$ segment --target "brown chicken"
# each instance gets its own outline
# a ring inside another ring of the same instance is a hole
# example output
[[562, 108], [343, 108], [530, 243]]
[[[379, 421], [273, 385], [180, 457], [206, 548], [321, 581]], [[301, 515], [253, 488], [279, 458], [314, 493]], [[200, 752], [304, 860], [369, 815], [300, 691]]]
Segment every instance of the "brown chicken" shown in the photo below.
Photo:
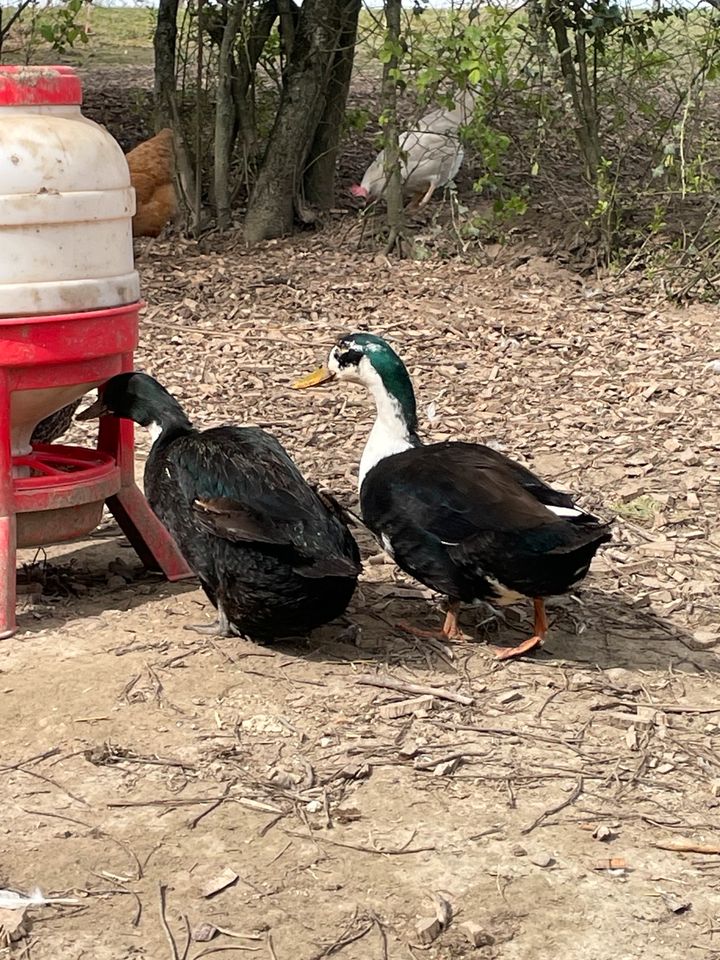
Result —
[[136, 212], [132, 224], [133, 236], [144, 236], [157, 237], [166, 224], [175, 218], [177, 210], [177, 202], [173, 178], [174, 162], [173, 136], [170, 128], [165, 128], [152, 138], [140, 144], [128, 153], [126, 157], [130, 171], [132, 185], [136, 193]]

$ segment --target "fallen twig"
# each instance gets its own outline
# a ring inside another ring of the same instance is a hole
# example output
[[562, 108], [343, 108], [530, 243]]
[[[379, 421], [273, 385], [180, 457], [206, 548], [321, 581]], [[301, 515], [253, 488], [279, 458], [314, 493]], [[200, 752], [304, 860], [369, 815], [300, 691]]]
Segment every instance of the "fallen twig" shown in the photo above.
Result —
[[232, 951], [258, 952], [262, 949], [259, 947], [252, 947], [240, 945], [233, 945], [231, 946], [226, 946], [209, 948], [198, 953], [193, 956], [191, 960], [200, 960], [200, 958], [213, 954]]
[[31, 815], [58, 819], [80, 825], [92, 831], [95, 835], [104, 837], [122, 848], [125, 852], [129, 854], [135, 864], [137, 876], [133, 879], [140, 880], [143, 878], [143, 867], [138, 857], [129, 845], [124, 841], [120, 840], [98, 827], [92, 825], [84, 821], [62, 814], [51, 812], [35, 810], [30, 810], [22, 807], [23, 811]]
[[73, 800], [87, 807], [90, 806], [86, 800], [81, 797], [76, 795], [55, 780], [47, 776], [21, 766], [14, 767], [20, 773], [33, 777], [51, 785], [65, 794]]
[[541, 814], [530, 824], [519, 832], [523, 834], [527, 834], [531, 832], [547, 818], [561, 811], [576, 801], [582, 792], [583, 788], [583, 778], [580, 776], [571, 794], [562, 802], [546, 810]]
[[[699, 707], [687, 704], [644, 702], [638, 702], [630, 700], [618, 700], [613, 704], [608, 704], [607, 707], [611, 708], [616, 705], [635, 708], [640, 707], [647, 707], [665, 713], [688, 714], [705, 714], [720, 713], [720, 706], [716, 707]], [[602, 709], [607, 705], [600, 704], [594, 705], [589, 709]]]
[[383, 960], [388, 960], [389, 955], [388, 950], [387, 934], [382, 923], [375, 913], [371, 911], [370, 915], [380, 935], [383, 952]]
[[720, 844], [703, 844], [681, 839], [677, 840], [670, 840], [654, 843], [653, 846], [658, 849], [676, 852], [681, 852], [694, 853], [708, 855], [716, 855], [720, 854]]
[[185, 925], [186, 935], [186, 941], [180, 960], [187, 960], [187, 959], [192, 941], [192, 931], [189, 918], [187, 914], [183, 914], [183, 920]]
[[224, 799], [223, 795], [204, 798], [171, 799], [165, 800], [161, 799], [142, 801], [108, 801], [107, 806], [115, 808], [127, 808], [153, 806], [178, 807], [196, 804], [213, 803], [219, 799]]
[[215, 810], [225, 802], [231, 789], [236, 783], [233, 781], [227, 784], [223, 795], [216, 800], [194, 817], [187, 822], [187, 827], [190, 829], [194, 829], [200, 821]]
[[56, 747], [39, 754], [35, 755], [15, 763], [0, 767], [0, 773], [8, 772], [13, 770], [17, 770], [31, 763], [36, 763], [56, 755], [61, 752], [60, 747]]
[[274, 949], [271, 932], [268, 929], [266, 937], [266, 944], [269, 954], [271, 960], [278, 960], [277, 956]]
[[456, 725], [453, 729], [459, 731], [468, 731], [488, 735], [502, 735], [516, 737], [534, 741], [545, 742], [566, 747], [581, 757], [582, 753], [579, 747], [567, 740], [561, 737], [550, 737], [532, 732], [522, 731], [514, 729], [489, 727], [484, 727], [473, 725]]
[[359, 684], [393, 690], [404, 693], [432, 696], [467, 706], [474, 704], [473, 698], [450, 690], [396, 680], [389, 677], [362, 676], [355, 681]]
[[166, 886], [161, 883], [159, 885], [159, 907], [160, 921], [171, 949], [172, 960], [180, 960], [176, 943], [166, 917]]
[[423, 771], [432, 770], [439, 765], [457, 760], [463, 761], [467, 758], [486, 758], [491, 756], [496, 752], [493, 750], [485, 751], [470, 748], [465, 750], [460, 751], [427, 761], [417, 762], [414, 765], [414, 769]]
[[[87, 896], [100, 897], [108, 895], [130, 895], [135, 899], [136, 905], [136, 909], [132, 924], [135, 927], [139, 926], [143, 910], [142, 903], [137, 893], [133, 890], [122, 887], [112, 887], [107, 889], [88, 891], [83, 891]], [[108, 879], [101, 874], [96, 873], [95, 875], [104, 880]]]
[[343, 935], [319, 953], [313, 955], [312, 960], [321, 960], [338, 952], [347, 946], [365, 937], [375, 926], [375, 921], [371, 920], [368, 924], [355, 933], [347, 933]]
[[316, 842], [328, 843], [332, 845], [378, 855], [389, 855], [394, 856], [399, 855], [414, 854], [436, 850], [435, 846], [410, 847], [394, 848], [377, 848], [359, 844], [355, 844], [331, 839], [325, 836], [321, 838], [309, 837], [304, 834], [285, 831], [286, 835], [306, 840], [312, 840]]

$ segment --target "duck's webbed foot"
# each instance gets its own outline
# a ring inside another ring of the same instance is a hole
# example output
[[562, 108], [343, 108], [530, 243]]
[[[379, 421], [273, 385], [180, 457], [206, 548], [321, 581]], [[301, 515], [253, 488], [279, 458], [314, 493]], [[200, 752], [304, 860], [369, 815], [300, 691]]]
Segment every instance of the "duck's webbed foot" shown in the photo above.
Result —
[[458, 622], [458, 617], [460, 606], [460, 601], [450, 601], [442, 630], [429, 630], [421, 629], [405, 621], [396, 622], [397, 627], [414, 636], [424, 639], [439, 639], [445, 641], [467, 642], [474, 639], [462, 631]]
[[496, 659], [503, 660], [514, 658], [542, 647], [548, 627], [548, 623], [543, 600], [537, 597], [534, 601], [534, 635], [514, 647], [491, 647]]
[[201, 635], [220, 637], [239, 637], [243, 635], [240, 631], [234, 624], [230, 622], [221, 604], [218, 604], [218, 617], [215, 623], [194, 625], [189, 624], [185, 625], [184, 629], [195, 632]]

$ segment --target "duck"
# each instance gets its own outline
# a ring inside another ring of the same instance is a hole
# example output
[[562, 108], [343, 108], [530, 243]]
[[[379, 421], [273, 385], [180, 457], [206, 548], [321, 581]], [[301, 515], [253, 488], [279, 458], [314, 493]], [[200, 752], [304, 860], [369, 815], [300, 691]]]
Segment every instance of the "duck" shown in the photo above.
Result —
[[81, 397], [49, 415], [37, 424], [32, 433], [31, 442], [35, 443], [50, 444], [62, 437], [72, 424], [75, 412], [80, 404]]
[[570, 592], [587, 574], [597, 549], [611, 538], [610, 525], [578, 507], [573, 497], [548, 485], [530, 470], [489, 446], [458, 440], [424, 444], [419, 436], [415, 394], [411, 378], [401, 358], [383, 338], [362, 331], [341, 337], [330, 351], [327, 364], [293, 384], [299, 390], [336, 380], [363, 385], [374, 398], [377, 415], [360, 460], [358, 482], [362, 520], [392, 560], [406, 573], [447, 599], [447, 614], [441, 631], [412, 629], [416, 635], [457, 641], [469, 639], [458, 626], [460, 604], [480, 602], [502, 605], [525, 599], [533, 601], [534, 625], [533, 635], [516, 646], [494, 649], [498, 659], [517, 657], [543, 646], [548, 628], [545, 599]]
[[329, 506], [307, 482], [278, 439], [258, 427], [226, 425], [200, 431], [194, 427], [178, 401], [154, 378], [139, 371], [117, 374], [99, 388], [96, 402], [76, 416], [82, 421], [108, 415], [128, 419], [150, 429], [153, 442], [144, 470], [144, 492], [152, 509], [171, 534], [217, 612], [217, 621], [209, 626], [188, 626], [198, 632], [221, 636], [241, 635], [260, 641], [302, 636], [345, 613], [361, 571], [359, 547], [333, 503]]

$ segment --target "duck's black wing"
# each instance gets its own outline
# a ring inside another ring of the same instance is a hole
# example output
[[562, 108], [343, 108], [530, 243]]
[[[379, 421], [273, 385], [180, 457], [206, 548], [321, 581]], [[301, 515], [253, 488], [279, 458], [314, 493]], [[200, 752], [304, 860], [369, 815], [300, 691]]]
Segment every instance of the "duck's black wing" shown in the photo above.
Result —
[[575, 507], [572, 498], [554, 490], [521, 466], [489, 448], [474, 444], [449, 442], [411, 449], [381, 461], [366, 477], [360, 494], [364, 519], [406, 571], [439, 591], [466, 599], [478, 595], [478, 579], [492, 580], [521, 593], [540, 596], [561, 592], [585, 574], [598, 545], [609, 538], [607, 526]]
[[450, 445], [457, 448], [470, 448], [476, 452], [475, 456], [480, 457], [489, 465], [495, 465], [500, 471], [505, 472], [518, 483], [539, 502], [547, 506], [560, 508], [564, 511], [571, 511], [575, 516], [564, 513], [565, 518], [575, 523], [599, 522], [596, 517], [578, 508], [572, 495], [555, 489], [537, 476], [527, 468], [498, 451], [484, 445], [449, 441]]
[[199, 433], [194, 432], [174, 442], [161, 457], [162, 467], [179, 486], [183, 497], [191, 506], [194, 520], [200, 528], [230, 542], [253, 545], [259, 549], [277, 550], [302, 575], [310, 578], [331, 576], [352, 577], [360, 572], [359, 551], [346, 526], [328, 509], [309, 485], [279, 442], [264, 431], [251, 427], [218, 427]]

